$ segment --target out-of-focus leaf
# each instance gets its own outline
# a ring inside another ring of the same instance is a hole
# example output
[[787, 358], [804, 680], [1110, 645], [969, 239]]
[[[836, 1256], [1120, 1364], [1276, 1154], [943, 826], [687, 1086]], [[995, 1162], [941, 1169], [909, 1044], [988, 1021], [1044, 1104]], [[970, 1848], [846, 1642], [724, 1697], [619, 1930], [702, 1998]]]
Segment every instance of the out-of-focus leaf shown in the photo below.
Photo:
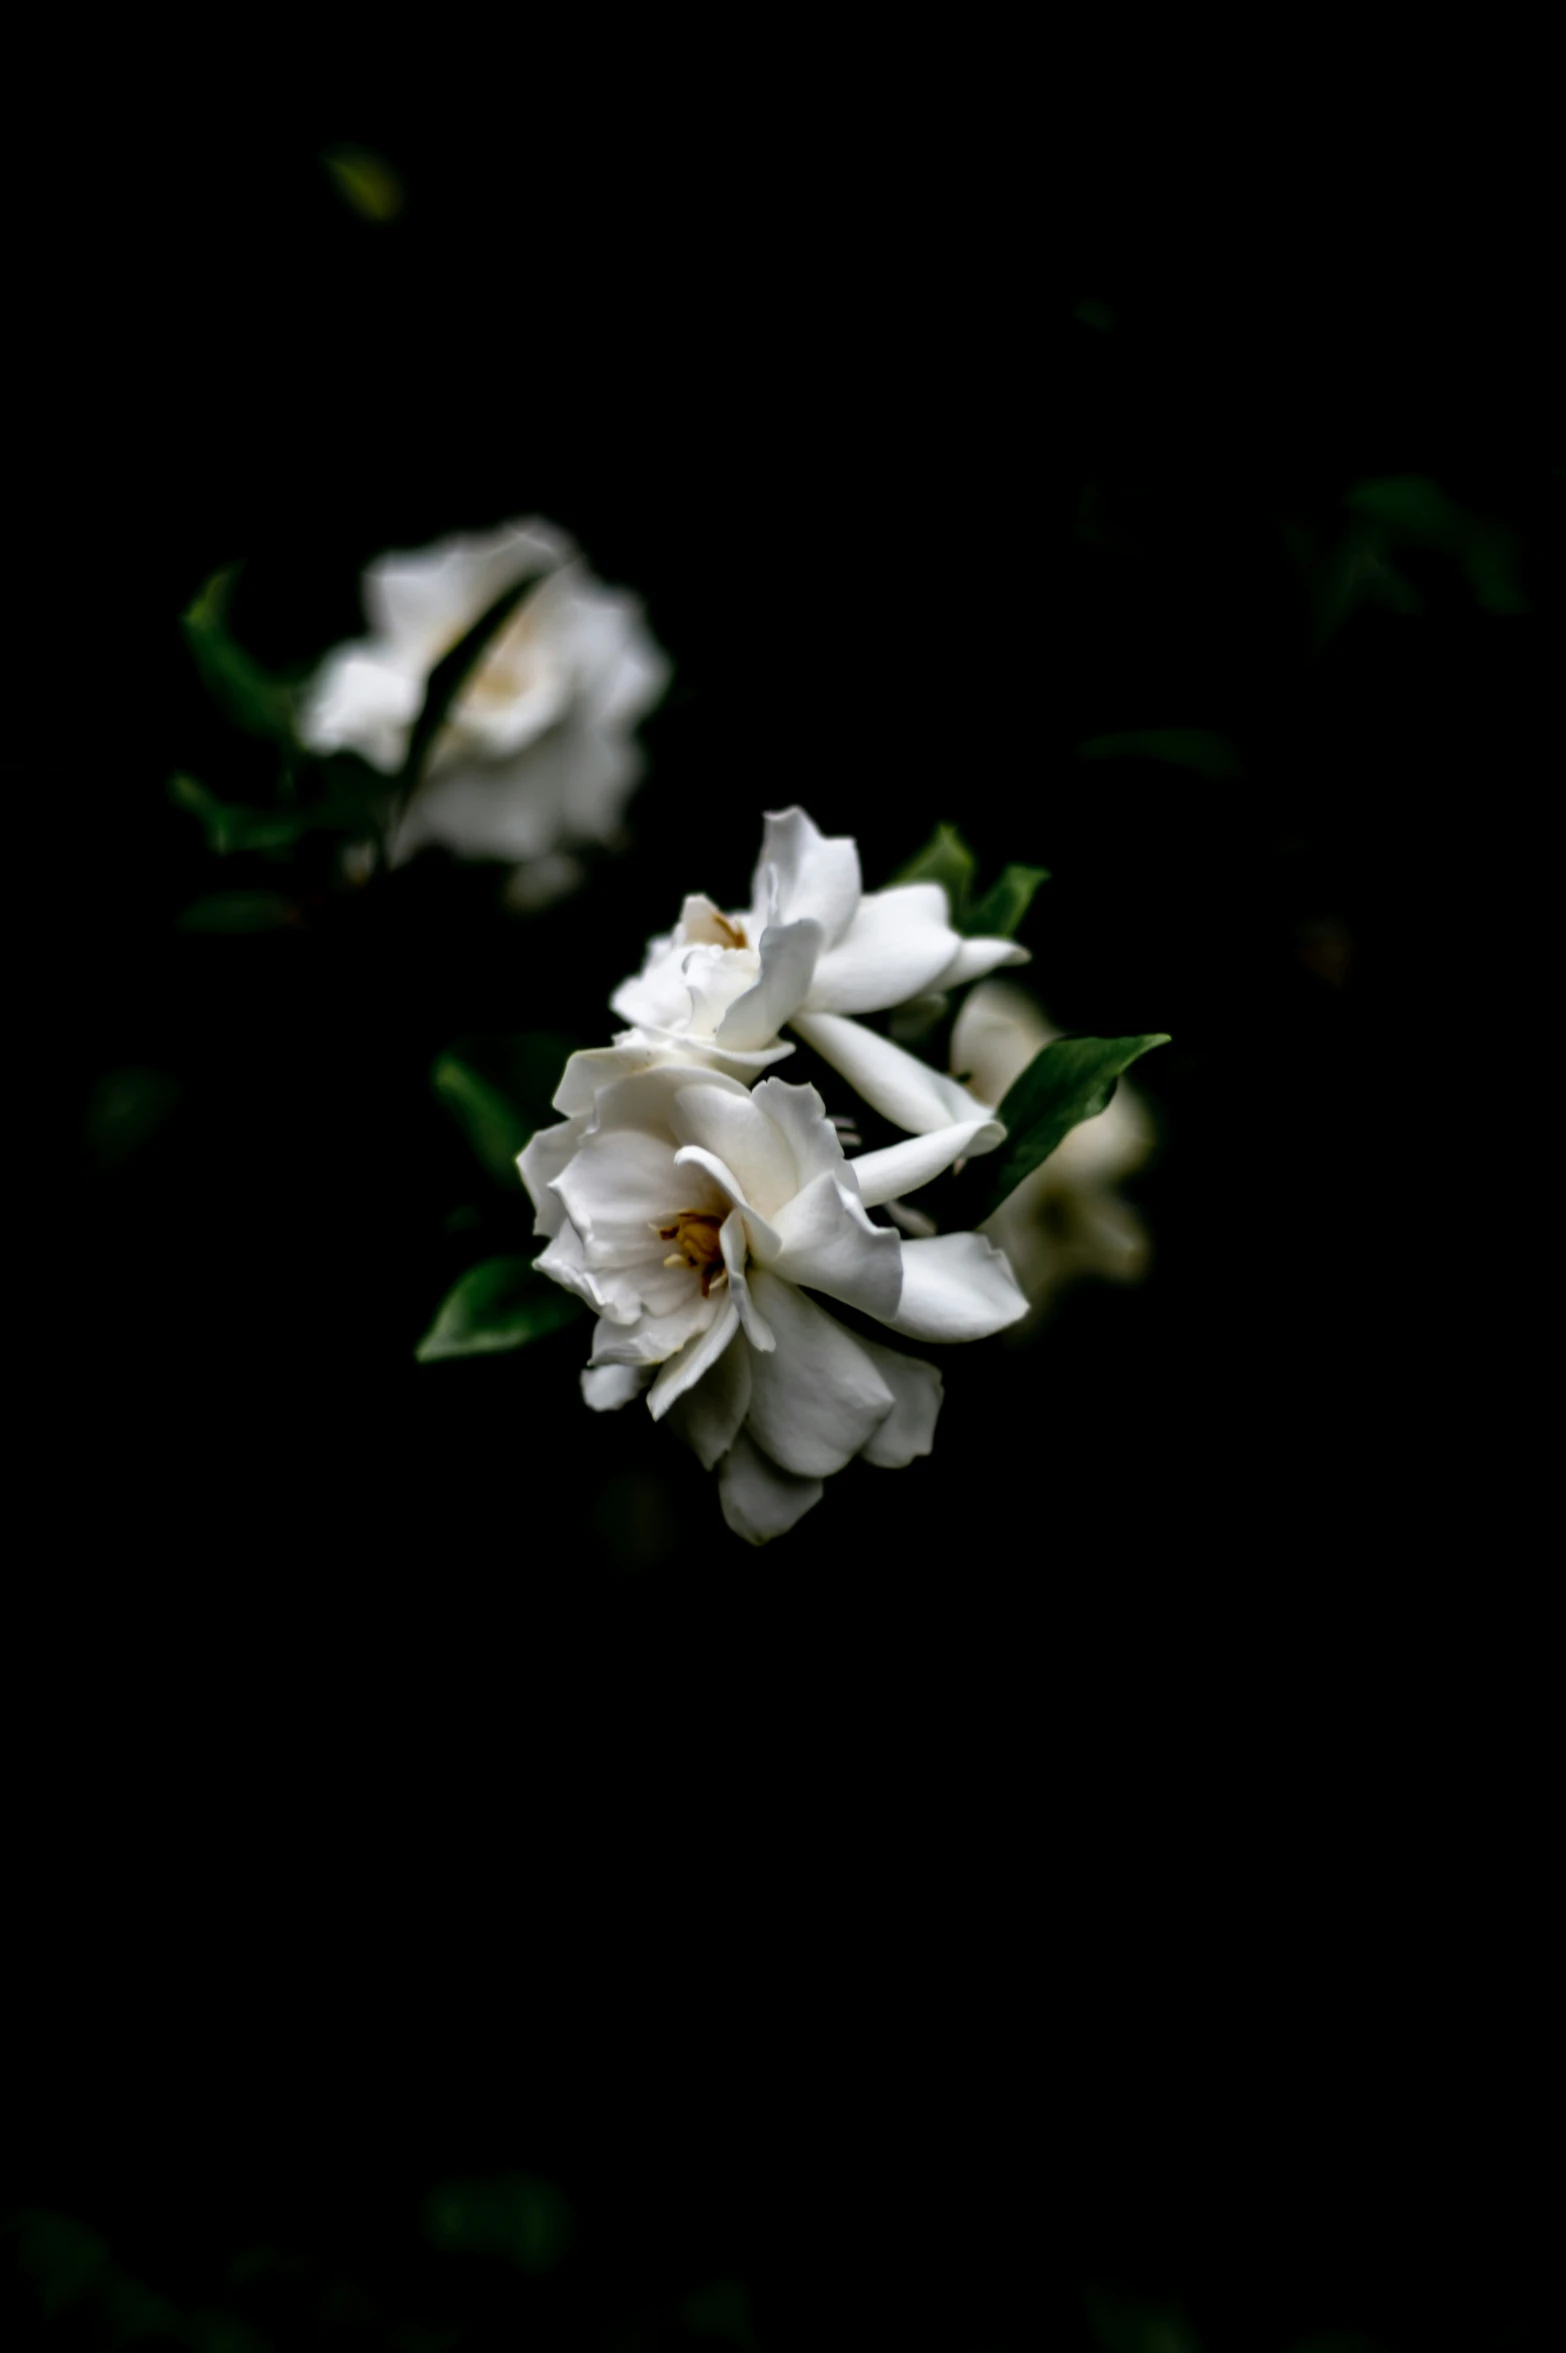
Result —
[[353, 145], [338, 145], [326, 150], [321, 159], [341, 197], [358, 216], [374, 224], [384, 224], [397, 218], [404, 208], [405, 193], [399, 176], [383, 158], [366, 149]]
[[955, 826], [939, 824], [924, 847], [892, 878], [895, 885], [932, 881], [946, 889], [955, 922], [965, 908], [976, 865], [974, 854]]
[[1396, 536], [1427, 547], [1450, 549], [1458, 546], [1466, 534], [1469, 518], [1434, 481], [1420, 475], [1403, 475], [1364, 480], [1350, 490], [1345, 503], [1352, 512], [1367, 516], [1389, 528]]
[[431, 1073], [435, 1091], [462, 1127], [479, 1159], [490, 1173], [511, 1192], [521, 1189], [516, 1162], [535, 1125], [507, 1095], [450, 1051], [439, 1056]]
[[1006, 1140], [996, 1152], [970, 1163], [950, 1191], [944, 1224], [976, 1226], [989, 1217], [1024, 1179], [1049, 1156], [1074, 1126], [1106, 1109], [1120, 1075], [1145, 1053], [1169, 1040], [1166, 1032], [1114, 1039], [1083, 1037], [1063, 1038], [1046, 1045], [1011, 1086], [996, 1112], [1008, 1131]]
[[480, 1263], [462, 1276], [449, 1292], [430, 1329], [415, 1351], [419, 1362], [511, 1349], [546, 1335], [586, 1312], [582, 1301], [535, 1271], [530, 1262], [520, 1257], [498, 1257]]
[[1017, 864], [1008, 864], [997, 881], [969, 907], [962, 928], [975, 937], [1013, 937], [1026, 914], [1038, 887], [1049, 879], [1048, 870]]
[[276, 894], [263, 892], [232, 892], [207, 895], [194, 901], [178, 916], [177, 927], [183, 931], [246, 934], [274, 931], [297, 925], [300, 919], [296, 904]]
[[101, 1167], [117, 1167], [129, 1159], [163, 1127], [184, 1094], [181, 1082], [172, 1073], [148, 1067], [130, 1066], [109, 1072], [98, 1081], [91, 1094], [84, 1123], [88, 1147]]
[[422, 708], [410, 734], [406, 755], [397, 779], [397, 791], [404, 799], [417, 785], [432, 746], [453, 705], [489, 645], [537, 582], [537, 574], [530, 574], [501, 592], [433, 669], [427, 682]]
[[[1463, 565], [1475, 597], [1488, 610], [1517, 614], [1531, 609], [1520, 579], [1522, 540], [1511, 525], [1464, 507], [1427, 476], [1401, 475], [1362, 480], [1349, 491], [1345, 503], [1350, 512], [1375, 526], [1383, 541], [1450, 555]], [[1420, 609], [1410, 594], [1385, 597], [1403, 610]], [[1401, 577], [1378, 550], [1381, 573], [1399, 582]]]
[[1106, 734], [1086, 739], [1077, 746], [1078, 757], [1089, 760], [1129, 758], [1186, 768], [1215, 777], [1237, 777], [1242, 771], [1242, 762], [1236, 746], [1223, 735], [1204, 729], [1168, 728]]
[[737, 2279], [718, 2279], [685, 2297], [679, 2311], [680, 2325], [688, 2334], [737, 2349], [737, 2353], [758, 2353], [759, 2346], [750, 2293], [744, 2281]]
[[287, 850], [310, 832], [329, 831], [364, 836], [375, 833], [378, 803], [385, 799], [385, 788], [368, 765], [350, 754], [338, 754], [326, 763], [309, 763], [304, 773], [311, 784], [322, 787], [271, 811], [227, 802], [189, 774], [177, 773], [169, 781], [170, 798], [201, 823], [209, 847], [218, 854]]
[[431, 2189], [423, 2205], [423, 2227], [426, 2238], [440, 2250], [498, 2255], [532, 2275], [551, 2271], [560, 2263], [570, 2244], [574, 2227], [572, 2211], [563, 2193], [549, 2180], [519, 2172], [446, 2181]]
[[1039, 884], [1048, 879], [1047, 870], [1010, 863], [992, 886], [975, 900], [973, 889], [977, 865], [975, 855], [955, 825], [939, 824], [924, 847], [894, 876], [894, 883], [935, 882], [946, 890], [953, 927], [966, 936], [1011, 937], [1023, 918]]
[[1170, 2307], [1136, 2296], [1094, 2289], [1085, 2298], [1093, 2343], [1105, 2353], [1200, 2353], [1200, 2341], [1184, 2316]]
[[182, 616], [181, 628], [203, 681], [230, 716], [247, 731], [291, 747], [294, 741], [292, 695], [235, 642], [226, 623], [232, 585], [240, 567], [234, 564], [212, 575]]
[[465, 1033], [449, 1042], [446, 1053], [465, 1064], [506, 1097], [528, 1124], [528, 1134], [559, 1119], [552, 1102], [568, 1060], [578, 1043], [557, 1032], [543, 1030], [512, 1033]]

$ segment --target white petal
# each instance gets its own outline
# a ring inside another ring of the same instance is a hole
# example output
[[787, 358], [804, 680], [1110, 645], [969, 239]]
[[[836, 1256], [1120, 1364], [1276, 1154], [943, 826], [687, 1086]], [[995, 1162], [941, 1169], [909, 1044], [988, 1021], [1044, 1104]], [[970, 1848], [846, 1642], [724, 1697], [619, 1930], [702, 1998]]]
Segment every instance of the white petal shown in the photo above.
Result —
[[571, 542], [549, 525], [534, 521], [508, 524], [486, 533], [452, 535], [423, 550], [383, 554], [367, 567], [363, 579], [364, 606], [377, 632], [411, 655], [419, 655], [433, 665], [508, 585], [553, 567], [572, 554]]
[[841, 1139], [827, 1116], [822, 1097], [813, 1085], [797, 1085], [777, 1079], [766, 1079], [754, 1087], [752, 1098], [784, 1141], [792, 1158], [793, 1178], [789, 1191], [800, 1190], [813, 1178], [827, 1171], [842, 1179], [846, 1166]]
[[776, 1347], [776, 1336], [756, 1305], [750, 1289], [747, 1266], [750, 1242], [745, 1215], [736, 1209], [724, 1222], [719, 1237], [728, 1278], [728, 1291], [738, 1313], [745, 1335], [751, 1346], [765, 1353], [771, 1353]]
[[598, 1412], [618, 1410], [641, 1394], [651, 1375], [651, 1368], [615, 1364], [584, 1368], [580, 1377], [583, 1398], [590, 1408]]
[[900, 1468], [932, 1451], [935, 1426], [942, 1402], [943, 1386], [940, 1371], [932, 1364], [862, 1340], [877, 1369], [894, 1395], [894, 1408], [866, 1442], [862, 1459], [878, 1467]]
[[984, 1337], [1024, 1317], [1028, 1304], [1003, 1253], [979, 1233], [957, 1233], [902, 1242], [903, 1292], [896, 1314], [885, 1319], [892, 1330], [917, 1340], [955, 1342]]
[[[753, 1248], [760, 1249], [768, 1259], [777, 1246], [773, 1228], [748, 1201], [735, 1175], [718, 1157], [699, 1146], [681, 1146], [675, 1157], [676, 1169], [689, 1173], [693, 1199], [681, 1206], [705, 1206], [726, 1213], [731, 1205], [742, 1210]], [[695, 1192], [705, 1187], [705, 1200], [696, 1201]]]
[[887, 1009], [934, 988], [961, 948], [960, 938], [947, 919], [945, 891], [936, 884], [912, 884], [895, 887], [863, 897], [841, 941], [818, 958], [809, 999], [811, 1010], [852, 1014]]
[[697, 1282], [692, 1280], [682, 1309], [663, 1315], [646, 1314], [629, 1327], [601, 1319], [596, 1327], [589, 1361], [594, 1366], [610, 1363], [654, 1366], [662, 1363], [688, 1344], [697, 1341], [716, 1320], [723, 1303], [717, 1296], [702, 1300]]
[[[582, 1238], [588, 1265], [627, 1265], [650, 1255], [657, 1227], [682, 1209], [706, 1209], [716, 1204], [695, 1198], [695, 1185], [677, 1175], [671, 1141], [638, 1130], [613, 1128], [589, 1135], [554, 1182], [554, 1189]], [[683, 1182], [690, 1197], [676, 1198]]]
[[756, 1095], [693, 1083], [676, 1096], [670, 1110], [670, 1129], [681, 1146], [698, 1146], [717, 1157], [738, 1181], [740, 1196], [767, 1217], [797, 1189], [792, 1152]]
[[779, 1248], [764, 1255], [767, 1271], [790, 1283], [804, 1285], [886, 1321], [897, 1309], [901, 1288], [900, 1242], [892, 1228], [874, 1225], [857, 1196], [828, 1170], [813, 1180], [777, 1213], [774, 1228]]
[[[583, 1299], [596, 1312], [603, 1312], [604, 1302], [597, 1281], [586, 1266], [581, 1239], [568, 1220], [563, 1222], [545, 1250], [533, 1261], [534, 1269]], [[628, 1322], [632, 1317], [617, 1318]]]
[[343, 748], [353, 749], [388, 774], [402, 765], [410, 728], [423, 702], [423, 677], [399, 663], [388, 650], [368, 642], [343, 645], [325, 659], [302, 697], [298, 723], [301, 739], [310, 749], [324, 753]]
[[952, 961], [933, 985], [939, 990], [948, 990], [988, 974], [1002, 966], [1014, 966], [1031, 961], [1031, 952], [1011, 940], [978, 937], [964, 939]]
[[850, 1333], [794, 1287], [757, 1268], [750, 1273], [753, 1297], [778, 1338], [775, 1353], [752, 1357], [752, 1403], [747, 1425], [753, 1437], [782, 1467], [804, 1477], [826, 1476], [851, 1460], [892, 1407], [893, 1396], [864, 1349]]
[[987, 1123], [976, 1118], [911, 1138], [906, 1142], [857, 1156], [849, 1165], [859, 1189], [860, 1196], [867, 1206], [879, 1206], [925, 1185], [972, 1149], [974, 1139]]
[[803, 919], [782, 925], [771, 925], [763, 931], [760, 943], [760, 975], [754, 986], [731, 1003], [715, 1032], [719, 1044], [748, 1051], [767, 1045], [810, 995], [824, 935], [819, 922]]
[[536, 1211], [534, 1231], [551, 1235], [558, 1232], [565, 1218], [564, 1206], [552, 1186], [579, 1148], [586, 1131], [586, 1120], [577, 1116], [536, 1132], [517, 1159], [520, 1172]]
[[758, 1547], [787, 1531], [822, 1498], [822, 1482], [816, 1478], [793, 1476], [771, 1461], [742, 1431], [718, 1465], [720, 1501], [726, 1523], [738, 1535]]
[[997, 1104], [1043, 1046], [1058, 1035], [1029, 994], [1013, 984], [989, 979], [971, 991], [960, 1007], [950, 1036], [951, 1069], [966, 1075], [976, 1095]]
[[662, 1365], [648, 1393], [649, 1411], [657, 1421], [706, 1374], [739, 1333], [739, 1317], [732, 1298], [724, 1298], [707, 1329]]
[[672, 1141], [670, 1122], [672, 1105], [683, 1088], [696, 1084], [710, 1085], [744, 1098], [746, 1090], [738, 1081], [706, 1068], [696, 1059], [660, 1060], [640, 1072], [614, 1081], [598, 1093], [595, 1103], [598, 1128], [638, 1128]]
[[705, 1468], [711, 1470], [736, 1440], [749, 1407], [751, 1392], [750, 1349], [742, 1333], [733, 1339], [699, 1380], [673, 1405], [669, 1426], [692, 1446]]
[[[770, 919], [788, 923], [808, 918], [821, 925], [826, 947], [834, 947], [847, 928], [860, 901], [862, 881], [857, 847], [851, 837], [824, 837], [803, 810], [797, 807], [765, 816], [763, 845], [753, 879], [752, 906]], [[769, 913], [769, 897], [774, 879], [777, 890], [775, 918]]]
[[983, 1120], [968, 1149], [975, 1155], [994, 1149], [1004, 1138], [1005, 1128], [962, 1087], [895, 1044], [842, 1015], [812, 1012], [795, 1016], [792, 1026], [799, 1035], [839, 1072], [875, 1110], [906, 1131], [924, 1135], [977, 1117]]

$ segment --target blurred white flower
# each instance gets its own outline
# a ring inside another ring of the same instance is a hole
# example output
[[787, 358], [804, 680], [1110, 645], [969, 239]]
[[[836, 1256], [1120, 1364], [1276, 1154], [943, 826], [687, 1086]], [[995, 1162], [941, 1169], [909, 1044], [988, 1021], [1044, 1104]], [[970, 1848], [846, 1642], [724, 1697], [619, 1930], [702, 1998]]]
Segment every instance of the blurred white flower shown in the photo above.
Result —
[[[1024, 1180], [981, 1229], [1003, 1247], [1031, 1306], [1026, 1329], [1038, 1320], [1064, 1285], [1085, 1274], [1129, 1282], [1144, 1273], [1150, 1254], [1149, 1236], [1139, 1216], [1115, 1194], [1115, 1185], [1145, 1161], [1156, 1138], [1151, 1116], [1143, 1102], [1122, 1079], [1105, 1111], [1073, 1128], [1050, 1156]], [[951, 1044], [952, 1067], [979, 1093], [998, 1103], [1038, 1052], [1059, 1035], [1033, 999], [1014, 984], [989, 979], [971, 992], [954, 1022]]]
[[318, 752], [350, 748], [388, 774], [401, 766], [432, 669], [505, 588], [532, 578], [537, 582], [492, 641], [432, 747], [422, 782], [400, 819], [390, 855], [396, 865], [430, 842], [463, 856], [536, 866], [536, 882], [520, 884], [519, 903], [550, 897], [573, 872], [564, 845], [612, 841], [642, 765], [631, 731], [669, 683], [670, 664], [645, 627], [639, 599], [598, 583], [564, 533], [538, 520], [445, 539], [419, 552], [386, 554], [368, 565], [361, 585], [372, 634], [329, 655], [305, 692], [300, 721], [301, 739]]
[[610, 1005], [639, 1039], [776, 1059], [781, 1029], [788, 1024], [892, 1123], [914, 1134], [930, 1134], [960, 1120], [979, 1119], [971, 1151], [992, 1150], [1004, 1133], [969, 1092], [852, 1017], [898, 1006], [1027, 958], [1027, 951], [1004, 939], [965, 939], [952, 927], [946, 891], [937, 883], [915, 883], [864, 893], [857, 847], [851, 837], [824, 837], [801, 808], [768, 814], [748, 908], [725, 915], [704, 895], [687, 896], [675, 929], [650, 941], [642, 971], [616, 990]]
[[823, 1480], [857, 1456], [882, 1467], [900, 1467], [930, 1450], [942, 1387], [935, 1366], [852, 1334], [799, 1286], [842, 1302], [915, 1341], [955, 1341], [985, 1336], [1021, 1318], [1027, 1307], [1000, 1250], [971, 1232], [911, 1243], [870, 1219], [867, 1209], [929, 1181], [972, 1147], [976, 1118], [850, 1161], [815, 1089], [765, 1078], [752, 1090], [710, 1068], [663, 1061], [595, 1088], [586, 1107], [531, 1140], [519, 1162], [548, 1244], [537, 1267], [588, 1302], [600, 1319], [583, 1389], [589, 1406], [608, 1411], [644, 1393], [654, 1419], [668, 1414], [708, 1468], [717, 1468], [723, 1512], [732, 1529], [755, 1544], [782, 1533], [820, 1498]]

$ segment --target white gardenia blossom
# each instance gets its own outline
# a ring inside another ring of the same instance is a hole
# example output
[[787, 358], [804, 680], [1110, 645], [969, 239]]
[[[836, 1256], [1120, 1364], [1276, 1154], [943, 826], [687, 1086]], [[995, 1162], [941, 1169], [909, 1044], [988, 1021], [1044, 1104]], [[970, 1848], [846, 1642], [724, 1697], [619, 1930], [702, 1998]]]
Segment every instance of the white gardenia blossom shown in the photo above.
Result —
[[[1064, 1284], [1084, 1274], [1130, 1282], [1145, 1272], [1151, 1249], [1142, 1219], [1113, 1191], [1117, 1183], [1145, 1161], [1156, 1139], [1151, 1114], [1123, 1077], [1105, 1111], [1073, 1128], [1052, 1153], [1013, 1192], [981, 1229], [1003, 1248], [1030, 1303], [1029, 1327], [1040, 1318]], [[957, 1015], [951, 1042], [952, 1065], [980, 1092], [998, 1102], [1043, 1046], [1060, 1036], [1033, 999], [1014, 984], [988, 979], [972, 992]]]
[[590, 1407], [612, 1410], [643, 1394], [655, 1419], [667, 1415], [718, 1479], [727, 1524], [754, 1544], [783, 1533], [821, 1497], [823, 1480], [855, 1458], [897, 1468], [930, 1451], [942, 1386], [935, 1366], [851, 1333], [800, 1286], [846, 1304], [916, 1342], [971, 1340], [1002, 1329], [1027, 1311], [1002, 1252], [972, 1232], [908, 1243], [867, 1210], [929, 1181], [971, 1148], [980, 1120], [971, 1118], [850, 1161], [815, 1089], [766, 1077], [752, 1090], [709, 1066], [663, 1061], [593, 1087], [596, 1058], [579, 1055], [560, 1092], [585, 1107], [531, 1139], [519, 1163], [548, 1244], [537, 1267], [588, 1302], [600, 1320], [582, 1389]]
[[399, 823], [391, 855], [400, 864], [429, 842], [466, 857], [526, 864], [545, 879], [566, 873], [569, 845], [612, 840], [642, 765], [631, 731], [669, 683], [670, 664], [645, 627], [639, 599], [596, 581], [566, 534], [534, 519], [483, 533], [451, 536], [417, 552], [384, 554], [367, 567], [361, 586], [372, 633], [329, 654], [304, 694], [301, 739], [318, 752], [349, 748], [388, 774], [400, 768], [432, 669], [506, 588], [531, 578], [537, 582], [485, 651], [433, 746], [422, 783]]
[[616, 1043], [630, 1051], [656, 1042], [681, 1052], [760, 1064], [793, 1050], [779, 1035], [786, 1024], [822, 1056], [885, 1118], [912, 1134], [933, 1134], [963, 1120], [977, 1120], [970, 1151], [992, 1150], [1004, 1133], [986, 1103], [855, 1018], [959, 985], [1004, 965], [1027, 961], [1027, 951], [1004, 939], [963, 938], [951, 924], [947, 893], [938, 883], [915, 883], [864, 892], [857, 848], [851, 837], [824, 837], [801, 808], [768, 814], [748, 907], [725, 914], [705, 895], [688, 895], [674, 930], [651, 940], [641, 972], [615, 991], [611, 1008], [632, 1027]]

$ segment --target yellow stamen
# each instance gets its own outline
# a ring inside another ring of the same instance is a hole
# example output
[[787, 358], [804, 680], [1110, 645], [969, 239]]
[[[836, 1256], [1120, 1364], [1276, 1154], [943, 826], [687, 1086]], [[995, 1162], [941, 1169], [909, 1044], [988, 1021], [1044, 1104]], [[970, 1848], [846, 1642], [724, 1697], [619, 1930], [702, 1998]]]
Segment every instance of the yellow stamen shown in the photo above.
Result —
[[743, 925], [732, 921], [720, 913], [714, 912], [713, 921], [725, 936], [726, 944], [731, 948], [744, 949], [748, 944]]

